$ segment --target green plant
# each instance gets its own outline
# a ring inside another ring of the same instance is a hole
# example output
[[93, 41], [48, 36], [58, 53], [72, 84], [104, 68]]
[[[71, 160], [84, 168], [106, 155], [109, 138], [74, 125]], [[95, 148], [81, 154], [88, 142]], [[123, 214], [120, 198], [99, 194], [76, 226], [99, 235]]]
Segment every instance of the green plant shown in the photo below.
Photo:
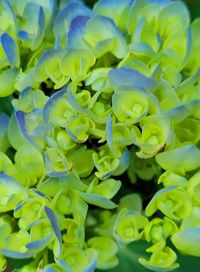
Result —
[[[0, 50], [0, 207], [0, 267], [3, 272], [6, 266], [14, 271], [44, 271], [90, 272], [98, 270], [117, 271], [136, 269], [140, 271], [184, 271], [187, 255], [199, 264], [200, 250], [199, 244], [200, 230], [200, 152], [199, 148], [200, 132], [199, 52], [200, 46], [199, 18], [191, 23], [188, 9], [182, 2], [166, 0], [123, 0], [99, 0], [91, 10], [80, 1], [28, 0], [2, 0], [0, 4], [1, 25]], [[12, 258], [23, 260], [13, 264]]]

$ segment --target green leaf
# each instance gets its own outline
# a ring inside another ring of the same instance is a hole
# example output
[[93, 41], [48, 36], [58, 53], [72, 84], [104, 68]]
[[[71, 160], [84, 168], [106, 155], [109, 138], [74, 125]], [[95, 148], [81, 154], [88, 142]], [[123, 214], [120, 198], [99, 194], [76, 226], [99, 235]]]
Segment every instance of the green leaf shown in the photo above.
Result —
[[182, 147], [167, 151], [160, 153], [156, 156], [156, 160], [159, 165], [165, 170], [181, 166], [185, 171], [191, 171], [199, 167], [200, 165], [200, 150], [194, 145], [187, 145]]
[[110, 200], [106, 198], [96, 194], [92, 194], [80, 192], [80, 194], [79, 192], [81, 198], [86, 202], [93, 205], [103, 208], [108, 209], [113, 209], [117, 207], [117, 205], [115, 203]]
[[125, 196], [120, 199], [120, 203], [118, 209], [119, 210], [124, 209], [122, 208], [126, 208], [130, 210], [134, 210], [138, 212], [141, 212], [142, 210], [142, 200], [139, 194], [133, 193], [134, 194], [129, 194]]

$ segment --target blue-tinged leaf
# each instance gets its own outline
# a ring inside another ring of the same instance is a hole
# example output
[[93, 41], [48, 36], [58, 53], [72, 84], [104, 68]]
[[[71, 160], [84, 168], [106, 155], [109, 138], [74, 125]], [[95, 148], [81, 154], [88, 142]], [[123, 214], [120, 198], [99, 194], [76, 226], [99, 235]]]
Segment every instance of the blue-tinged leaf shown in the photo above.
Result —
[[45, 211], [48, 217], [52, 228], [56, 237], [57, 237], [59, 244], [59, 256], [61, 255], [62, 247], [62, 238], [61, 233], [58, 226], [56, 217], [55, 216], [53, 212], [49, 207], [45, 206]]
[[45, 50], [42, 55], [39, 59], [36, 66], [36, 75], [38, 75], [38, 77], [43, 70], [44, 70], [44, 65], [45, 67], [46, 61], [47, 63], [49, 59], [50, 60], [54, 57], [61, 51], [53, 49], [51, 50]]
[[9, 146], [10, 146], [7, 136], [9, 122], [9, 118], [8, 115], [3, 112], [0, 112], [0, 150], [4, 152], [6, 152]]
[[[56, 166], [54, 164], [55, 161], [50, 159], [48, 154], [46, 153], [44, 153], [44, 157], [46, 168], [46, 175], [50, 177], [58, 177], [67, 176], [71, 171], [73, 166], [72, 163], [69, 163], [67, 162], [65, 157], [64, 154], [60, 154], [58, 150], [58, 153], [56, 148], [56, 154], [55, 159], [56, 161], [58, 157], [56, 156], [61, 156], [60, 161], [62, 164], [62, 168], [58, 167], [57, 171], [56, 168]], [[51, 151], [50, 152], [51, 154]]]
[[184, 105], [179, 105], [175, 107], [163, 112], [162, 114], [163, 116], [168, 118], [172, 124], [177, 124], [181, 122], [186, 119], [189, 115], [190, 113], [190, 109]]
[[38, 32], [35, 38], [31, 47], [32, 50], [36, 50], [40, 45], [41, 44], [45, 34], [45, 16], [44, 11], [42, 7], [41, 6], [39, 10], [38, 21]]
[[43, 197], [46, 197], [45, 194], [44, 194], [38, 190], [33, 190], [34, 192]]
[[52, 235], [49, 235], [41, 239], [33, 241], [27, 244], [26, 247], [29, 250], [35, 250], [40, 251], [46, 247], [52, 240]]
[[20, 30], [18, 33], [18, 37], [22, 40], [28, 40], [29, 38], [29, 36], [27, 32], [23, 30]]
[[32, 222], [29, 226], [31, 228], [42, 223], [46, 223], [48, 219], [46, 218], [41, 218], [39, 219], [38, 219]]
[[56, 37], [55, 40], [54, 46], [54, 50], [58, 50], [59, 48], [60, 41], [60, 37]]
[[8, 188], [10, 187], [11, 191], [15, 192], [13, 191], [18, 190], [16, 191], [21, 190], [23, 190], [24, 189], [22, 185], [15, 180], [15, 179], [10, 176], [9, 176], [4, 173], [0, 173], [0, 184], [2, 184]]
[[89, 266], [83, 271], [86, 272], [94, 272], [96, 267], [96, 261], [95, 261], [91, 263], [90, 266]]
[[178, 70], [182, 70], [186, 64], [189, 58], [192, 48], [192, 35], [191, 28], [188, 28], [187, 32], [186, 43], [186, 51], [185, 56], [179, 68], [178, 69]]
[[84, 270], [84, 272], [94, 272], [97, 264], [97, 253], [93, 254], [91, 257], [90, 255], [91, 259], [89, 259], [90, 263], [89, 264]]
[[[83, 40], [87, 42], [87, 48], [92, 48], [94, 55], [98, 58], [102, 56], [106, 53], [110, 52], [119, 59], [124, 58], [128, 51], [128, 47], [125, 38], [116, 26], [114, 22], [110, 18], [103, 16], [92, 16], [88, 21], [85, 28], [85, 35], [83, 36]], [[93, 33], [97, 33], [94, 37]], [[75, 40], [74, 44], [75, 46]]]
[[20, 61], [19, 50], [17, 42], [11, 37], [6, 33], [5, 33], [1, 35], [1, 43], [4, 51], [6, 55], [8, 61], [11, 67], [17, 67], [17, 69], [20, 65]]
[[75, 142], [79, 142], [79, 141], [75, 134], [73, 134], [73, 132], [67, 127], [65, 128], [67, 132]]
[[[50, 125], [46, 123], [42, 123], [42, 113], [40, 109], [35, 109], [32, 113], [26, 114], [22, 111], [16, 111], [15, 114], [17, 123], [20, 131], [26, 140], [30, 143], [34, 145], [38, 148], [43, 148], [45, 144], [45, 138], [51, 129]], [[31, 130], [33, 131], [28, 131], [28, 130], [27, 126], [31, 123], [28, 123], [33, 120], [36, 121], [37, 119], [38, 123], [33, 125], [36, 126]]]
[[83, 112], [83, 110], [78, 104], [76, 101], [75, 97], [74, 96], [69, 87], [68, 86], [67, 91], [69, 100], [74, 109], [76, 109], [77, 112]]
[[54, 9], [56, 5], [56, 4], [55, 0], [49, 0], [49, 5], [51, 10], [55, 10]]
[[88, 267], [85, 268], [83, 272], [93, 272], [97, 270], [95, 270], [97, 263], [97, 256], [93, 258], [88, 266]]
[[59, 90], [61, 91], [56, 92], [49, 98], [44, 106], [43, 111], [43, 116], [44, 122], [48, 122], [49, 120], [49, 114], [51, 110], [51, 109], [59, 98], [63, 96], [67, 91], [67, 89], [65, 88], [63, 89]]
[[16, 33], [17, 33], [17, 27], [18, 29], [16, 16], [15, 12], [14, 12], [12, 7], [8, 0], [2, 0], [2, 2], [3, 2], [6, 9], [9, 13], [11, 17], [14, 24]]
[[23, 202], [20, 202], [16, 207], [14, 210], [14, 214], [15, 213], [23, 207]]
[[144, 17], [141, 17], [138, 21], [134, 34], [132, 40], [133, 43], [139, 43], [141, 39], [142, 29], [143, 31], [144, 25], [144, 21], [145, 23]]
[[74, 272], [70, 266], [64, 261], [62, 260], [58, 260], [58, 262], [57, 262], [59, 266], [64, 270], [62, 271], [69, 272]]
[[19, 94], [19, 98], [21, 98], [26, 95], [32, 91], [32, 88], [30, 87], [26, 87], [26, 88], [22, 90], [23, 91]]
[[175, 90], [178, 95], [182, 95], [186, 93], [184, 92], [187, 92], [189, 87], [193, 86], [197, 81], [198, 79], [199, 81], [200, 75], [200, 68], [198, 68], [196, 72], [190, 77], [188, 78], [180, 84], [177, 86]]
[[[74, 109], [76, 109], [77, 112], [85, 114], [95, 121], [96, 122], [102, 124], [104, 124], [105, 123], [105, 119], [100, 117], [98, 117], [93, 113], [86, 108], [81, 107], [76, 101], [76, 100], [74, 96], [69, 87], [67, 88], [68, 98], [69, 100]], [[67, 131], [76, 142], [77, 140], [77, 139], [75, 135], [70, 132], [72, 131]]]
[[46, 268], [45, 267], [44, 272], [55, 272], [57, 271], [51, 268]]
[[79, 193], [81, 198], [86, 202], [93, 205], [103, 208], [108, 209], [113, 209], [117, 207], [117, 205], [115, 203], [108, 199], [99, 195], [95, 194], [85, 193], [81, 192]]
[[181, 230], [172, 235], [171, 240], [174, 245], [178, 250], [184, 254], [193, 256], [200, 257], [200, 227], [198, 226], [194, 226], [196, 227], [190, 227], [186, 229], [182, 230]]
[[124, 173], [128, 168], [130, 164], [130, 152], [126, 147], [122, 153], [120, 159], [119, 164], [117, 168], [117, 169], [114, 170], [112, 174], [115, 176], [118, 176]]
[[28, 140], [29, 143], [30, 141], [30, 140], [27, 130], [25, 122], [25, 113], [22, 111], [16, 111], [16, 113], [15, 114], [17, 123], [20, 130], [20, 131], [26, 140]]
[[96, 1], [96, 3], [94, 7], [94, 11], [98, 14], [111, 18], [115, 23], [118, 27], [123, 29], [125, 28], [126, 20], [126, 16], [124, 19], [124, 11], [127, 9], [129, 9], [133, 1], [134, 0], [122, 0], [124, 1], [118, 0], [99, 0], [101, 1]]
[[85, 6], [85, 5], [80, 2], [73, 1], [73, 2], [68, 3], [64, 8], [59, 11], [55, 19], [53, 30], [55, 38], [56, 37], [58, 36], [62, 38], [68, 32], [69, 28], [70, 25], [74, 18], [78, 17], [79, 16], [92, 16], [92, 11]]
[[106, 128], [107, 143], [110, 148], [112, 149], [113, 147], [112, 127], [112, 118], [110, 114], [107, 119]]
[[83, 31], [83, 28], [86, 24], [90, 17], [88, 16], [78, 16], [74, 18], [70, 25], [70, 30], [71, 32], [75, 31], [74, 32], [78, 31], [82, 29]]
[[158, 5], [163, 6], [168, 4], [172, 2], [172, 0], [148, 0], [149, 3], [154, 3]]
[[108, 77], [112, 88], [116, 90], [116, 89], [120, 89], [122, 87], [129, 87], [141, 89], [145, 89], [151, 91], [153, 91], [158, 85], [158, 83], [154, 80], [145, 76], [137, 71], [132, 69], [128, 67], [123, 67], [121, 68], [109, 70]]
[[153, 58], [154, 55], [155, 57], [155, 53], [151, 46], [146, 43], [142, 42], [133, 42], [135, 43], [131, 43], [129, 47], [130, 47], [130, 52], [137, 56], [138, 54], [138, 56], [142, 55], [143, 56], [148, 57], [148, 59]]
[[0, 249], [0, 254], [5, 256], [9, 258], [22, 259], [32, 258], [33, 257], [33, 253], [29, 251], [23, 253], [21, 252], [15, 251], [4, 249]]
[[49, 177], [60, 177], [65, 176], [69, 174], [69, 171], [51, 171], [53, 172], [48, 172], [47, 175]]
[[173, 168], [180, 167], [180, 166], [186, 171], [191, 171], [199, 167], [200, 167], [200, 150], [194, 145], [187, 145], [182, 147], [181, 147], [171, 150], [159, 153], [156, 157], [157, 162], [163, 169], [167, 170]]
[[53, 197], [56, 193], [58, 190], [68, 188], [81, 191], [85, 191], [87, 187], [86, 186], [86, 185], [77, 178], [76, 177], [72, 177], [68, 175], [69, 176], [56, 177], [52, 177], [48, 179], [42, 183], [41, 184], [38, 189], [43, 193], [47, 195], [48, 196]]
[[27, 32], [27, 29], [18, 31], [18, 36], [21, 40], [23, 44], [24, 42], [25, 47], [29, 47], [32, 50], [36, 50], [41, 44], [45, 34], [45, 16], [43, 8], [35, 3], [31, 3], [29, 2], [25, 7], [24, 14], [23, 14], [25, 22], [26, 21], [28, 21], [29, 26], [31, 23], [37, 26], [36, 30], [34, 34]]
[[[73, 49], [74, 48], [81, 49], [79, 48], [85, 49], [85, 45], [87, 44], [85, 42], [82, 38], [82, 37], [85, 32], [85, 28], [88, 21], [90, 17], [86, 16], [76, 16], [78, 17], [74, 18], [70, 25], [70, 28], [68, 34], [67, 32], [68, 47]], [[87, 49], [87, 46], [86, 47]]]

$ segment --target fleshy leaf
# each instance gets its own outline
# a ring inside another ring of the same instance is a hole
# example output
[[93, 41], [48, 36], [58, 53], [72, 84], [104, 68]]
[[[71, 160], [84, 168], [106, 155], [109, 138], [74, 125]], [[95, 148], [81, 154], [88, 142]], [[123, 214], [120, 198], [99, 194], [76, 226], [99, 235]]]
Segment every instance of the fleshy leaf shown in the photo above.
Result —
[[74, 19], [79, 16], [90, 16], [92, 15], [92, 11], [80, 2], [78, 2], [74, 1], [67, 4], [64, 8], [59, 11], [55, 19], [53, 31], [54, 31], [54, 35], [62, 38], [68, 31], [71, 23], [73, 20]]
[[[87, 49], [92, 47], [94, 55], [98, 58], [105, 54], [105, 53], [110, 52], [118, 58], [123, 58], [127, 51], [127, 45], [125, 40], [121, 33], [117, 28], [114, 23], [110, 18], [101, 16], [93, 16], [86, 23], [84, 28], [85, 32], [81, 35], [79, 32], [76, 39], [71, 35], [68, 39], [70, 48], [77, 48], [79, 47], [83, 49]], [[94, 30], [98, 35], [93, 36]], [[74, 29], [73, 31], [78, 30]]]
[[4, 33], [1, 37], [1, 41], [2, 45], [7, 57], [9, 63], [11, 67], [14, 67], [18, 68], [20, 64], [19, 50], [18, 45], [15, 40], [14, 40], [6, 33]]
[[43, 193], [48, 196], [53, 196], [57, 193], [56, 192], [63, 188], [69, 188], [82, 191], [86, 189], [86, 185], [77, 178], [69, 175], [68, 176], [58, 177], [52, 177], [48, 179], [41, 184], [40, 185], [38, 189]]
[[180, 231], [174, 234], [171, 239], [172, 241], [172, 242], [178, 250], [185, 254], [199, 257], [200, 255], [200, 244], [199, 240], [200, 234], [199, 236], [200, 231], [200, 227], [198, 226], [196, 227], [191, 227], [182, 231]]
[[107, 237], [91, 237], [87, 242], [88, 246], [95, 249], [98, 253], [97, 264], [97, 268], [102, 269], [108, 269], [117, 265], [118, 264], [118, 260], [116, 256], [118, 249], [117, 245], [115, 243], [111, 238]]
[[21, 259], [26, 259], [31, 258], [33, 257], [33, 253], [29, 251], [28, 251], [24, 253], [16, 251], [4, 249], [0, 249], [0, 253], [5, 256], [10, 258]]
[[115, 89], [119, 89], [122, 87], [130, 87], [138, 89], [144, 89], [152, 91], [153, 90], [157, 87], [157, 85], [156, 81], [143, 75], [137, 71], [132, 69], [128, 67], [121, 67], [123, 68], [113, 69], [111, 70], [108, 75], [110, 82], [110, 83], [114, 90]]
[[147, 216], [151, 216], [152, 215], [158, 210], [159, 210], [164, 214], [170, 218], [174, 220], [178, 220], [186, 218], [191, 214], [192, 210], [192, 203], [188, 193], [182, 188], [174, 186], [170, 186], [162, 189], [157, 192], [147, 206], [145, 211], [146, 211]]
[[186, 171], [191, 171], [199, 167], [200, 165], [200, 150], [194, 145], [187, 145], [182, 147], [176, 148], [172, 150], [166, 151], [161, 153], [156, 156], [156, 160], [159, 165], [165, 170], [171, 169], [181, 165], [182, 169]]
[[1, 173], [0, 176], [1, 197], [0, 204], [0, 210], [1, 212], [8, 211], [14, 209], [17, 204], [26, 197], [26, 193], [27, 194], [24, 188], [16, 181], [11, 177], [5, 174]]
[[95, 63], [95, 58], [93, 54], [89, 51], [85, 50], [71, 49], [73, 50], [68, 50], [66, 54], [63, 57], [61, 64], [61, 70], [63, 74], [71, 78], [73, 80], [71, 81], [79, 82], [86, 79], [88, 75], [90, 67], [92, 67]]
[[50, 222], [55, 235], [57, 237], [59, 244], [59, 255], [61, 254], [62, 246], [62, 238], [57, 222], [56, 218], [53, 212], [50, 208], [46, 206], [45, 209], [45, 211], [48, 217]]
[[92, 189], [92, 193], [98, 195], [99, 195], [108, 199], [111, 199], [119, 190], [121, 186], [121, 182], [118, 180], [111, 179], [107, 179], [107, 180], [102, 181]]
[[142, 118], [146, 116], [148, 112], [148, 100], [143, 91], [133, 90], [131, 91], [117, 91], [112, 97], [112, 105], [113, 111], [116, 116], [120, 122], [132, 124], [139, 122]]
[[[76, 271], [80, 271], [80, 269], [84, 272], [93, 272], [96, 265], [96, 259], [97, 257], [96, 250], [92, 248], [88, 248], [85, 250], [83, 250], [77, 247], [66, 247], [64, 253], [64, 260], [58, 262], [67, 272]], [[75, 261], [71, 261], [75, 259], [77, 261], [73, 262]]]
[[31, 251], [31, 250], [35, 250], [39, 251], [43, 249], [43, 248], [47, 246], [52, 239], [52, 235], [50, 235], [41, 239], [30, 242], [26, 245], [26, 248]]
[[127, 195], [122, 197], [120, 200], [119, 207], [118, 205], [118, 210], [120, 210], [126, 208], [130, 210], [132, 210], [136, 211], [140, 213], [142, 212], [142, 200], [139, 194], [127, 194]]
[[161, 251], [157, 251], [153, 252], [149, 260], [147, 260], [143, 258], [139, 258], [139, 262], [145, 267], [148, 269], [155, 271], [162, 272], [166, 272], [171, 271], [179, 267], [179, 263], [175, 263], [177, 256], [176, 258], [176, 254], [170, 247], [166, 247]]
[[11, 95], [15, 90], [14, 83], [15, 85], [17, 74], [18, 76], [19, 70], [15, 68], [8, 68], [8, 69], [1, 71], [0, 78], [0, 97], [3, 97]]
[[108, 209], [112, 209], [116, 208], [116, 204], [110, 200], [97, 194], [92, 194], [80, 192], [80, 197], [86, 202], [93, 205], [103, 208]]
[[95, 12], [103, 16], [106, 16], [112, 19], [119, 28], [125, 28], [125, 22], [122, 21], [126, 21], [124, 18], [124, 14], [131, 6], [131, 2], [128, 0], [121, 1], [115, 0], [100, 0], [95, 4], [94, 9]]
[[137, 240], [141, 239], [143, 231], [144, 226], [147, 224], [148, 220], [142, 215], [138, 212], [133, 210], [128, 210], [127, 208], [123, 208], [119, 213], [114, 224], [113, 233], [114, 236], [119, 245], [125, 245], [133, 241], [137, 241]]

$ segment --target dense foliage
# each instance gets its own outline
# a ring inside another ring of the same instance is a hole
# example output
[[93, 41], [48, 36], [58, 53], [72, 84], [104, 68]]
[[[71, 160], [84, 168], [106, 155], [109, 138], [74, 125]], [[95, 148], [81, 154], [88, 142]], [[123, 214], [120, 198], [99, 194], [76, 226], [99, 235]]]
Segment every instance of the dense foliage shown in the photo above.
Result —
[[171, 271], [181, 267], [176, 255], [192, 256], [200, 263], [200, 82], [200, 18], [191, 22], [187, 7], [181, 1], [159, 0], [98, 0], [92, 9], [80, 1], [28, 0], [1, 0], [0, 5], [0, 129], [0, 268], [2, 272], [13, 264], [12, 259], [18, 259], [12, 271], [75, 272], [90, 272], [99, 270], [114, 271], [130, 271], [136, 262], [138, 271]]

